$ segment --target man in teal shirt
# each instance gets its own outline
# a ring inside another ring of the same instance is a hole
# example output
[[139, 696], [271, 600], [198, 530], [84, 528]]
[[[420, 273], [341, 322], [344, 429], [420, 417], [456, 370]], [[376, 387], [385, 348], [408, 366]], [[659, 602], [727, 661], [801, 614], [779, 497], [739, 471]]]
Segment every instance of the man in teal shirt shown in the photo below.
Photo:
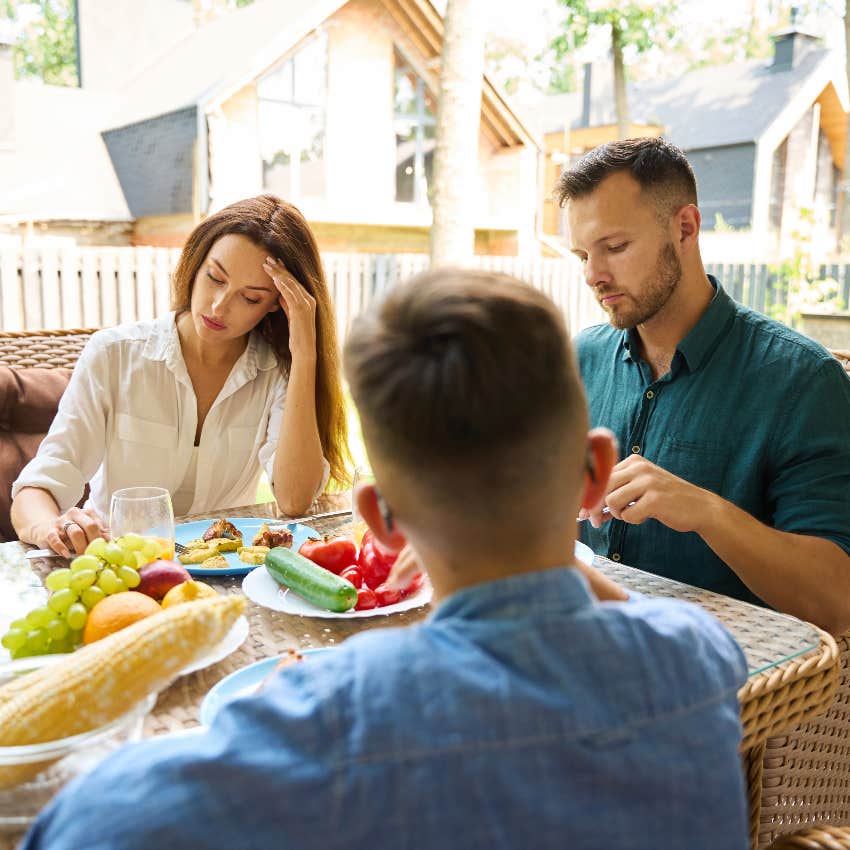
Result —
[[821, 345], [733, 301], [717, 280], [706, 275], [698, 244], [700, 223], [694, 174], [681, 150], [661, 139], [630, 139], [595, 148], [561, 176], [556, 192], [569, 215], [571, 250], [584, 264], [585, 278], [611, 322], [585, 330], [577, 339], [581, 371], [588, 395], [592, 425], [610, 428], [618, 437], [624, 459], [614, 468], [604, 500], [592, 511], [583, 511], [582, 539], [596, 551], [618, 561], [736, 597], [765, 603], [838, 633], [850, 626], [850, 382], [839, 364]]

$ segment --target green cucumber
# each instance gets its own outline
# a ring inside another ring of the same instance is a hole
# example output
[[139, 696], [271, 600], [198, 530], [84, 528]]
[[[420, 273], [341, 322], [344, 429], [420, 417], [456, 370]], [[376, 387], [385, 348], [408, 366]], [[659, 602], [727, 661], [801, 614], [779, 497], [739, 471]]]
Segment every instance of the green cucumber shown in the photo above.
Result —
[[291, 549], [282, 547], [275, 547], [265, 554], [265, 567], [275, 581], [287, 587], [308, 601], [321, 608], [340, 613], [347, 611], [354, 607], [358, 598], [357, 590], [351, 582], [323, 568]]

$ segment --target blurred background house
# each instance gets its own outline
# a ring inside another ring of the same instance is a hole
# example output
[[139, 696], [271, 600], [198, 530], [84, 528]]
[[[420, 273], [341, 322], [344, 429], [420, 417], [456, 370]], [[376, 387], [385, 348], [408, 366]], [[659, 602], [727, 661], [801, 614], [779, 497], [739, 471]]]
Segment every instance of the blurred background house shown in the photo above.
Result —
[[[0, 126], [0, 229], [67, 236], [91, 244], [179, 246], [198, 218], [239, 198], [269, 190], [294, 202], [310, 220], [322, 248], [341, 251], [426, 252], [431, 217], [427, 191], [432, 169], [438, 67], [442, 38], [442, 18], [426, 0], [261, 0], [237, 10], [201, 0], [78, 0], [80, 89], [15, 81], [8, 46], [0, 46], [0, 103], [12, 104], [7, 121]], [[537, 143], [486, 77], [482, 82], [482, 103], [476, 181], [476, 249], [479, 253], [512, 255], [536, 251]]]
[[[802, 210], [809, 212], [812, 222], [811, 249], [823, 258], [837, 251], [836, 201], [844, 164], [849, 102], [843, 57], [822, 45], [821, 39], [794, 26], [773, 34], [774, 52], [772, 59], [703, 67], [673, 78], [658, 78], [631, 83], [628, 88], [633, 136], [664, 136], [684, 149], [698, 177], [703, 253], [717, 261], [732, 263], [777, 259], [793, 251]], [[531, 128], [543, 137], [545, 172], [542, 228], [545, 234], [564, 241], [564, 217], [548, 195], [562, 167], [597, 145], [618, 137], [610, 61], [585, 64], [582, 91], [552, 95], [517, 107]]]

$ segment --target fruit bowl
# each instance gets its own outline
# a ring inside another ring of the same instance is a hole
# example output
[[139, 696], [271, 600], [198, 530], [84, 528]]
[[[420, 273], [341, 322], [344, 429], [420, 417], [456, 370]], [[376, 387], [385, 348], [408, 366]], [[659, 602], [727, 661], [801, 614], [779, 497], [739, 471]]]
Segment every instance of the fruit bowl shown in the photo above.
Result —
[[[0, 832], [6, 833], [23, 831], [32, 823], [38, 813], [64, 785], [76, 776], [89, 770], [110, 753], [123, 744], [140, 739], [144, 720], [157, 699], [153, 693], [120, 718], [91, 731], [52, 741], [33, 745], [0, 747], [0, 769], [43, 763], [43, 769], [35, 776], [18, 785], [0, 791]], [[0, 686], [11, 679], [61, 660], [61, 656], [41, 656], [14, 661], [0, 667]]]

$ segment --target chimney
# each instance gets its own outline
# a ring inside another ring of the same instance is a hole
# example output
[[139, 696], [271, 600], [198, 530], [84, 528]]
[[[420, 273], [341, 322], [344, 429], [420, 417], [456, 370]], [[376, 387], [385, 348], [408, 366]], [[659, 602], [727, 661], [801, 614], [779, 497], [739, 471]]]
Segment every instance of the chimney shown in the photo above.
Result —
[[591, 105], [592, 81], [592, 63], [588, 62], [584, 64], [583, 93], [581, 118], [579, 127], [590, 127]]
[[13, 147], [15, 138], [14, 125], [14, 84], [15, 80], [13, 58], [13, 47], [0, 31], [0, 150]]
[[774, 43], [774, 58], [769, 70], [778, 72], [790, 70], [797, 66], [803, 57], [813, 48], [819, 45], [821, 41], [820, 37], [815, 34], [802, 31], [797, 25], [798, 7], [794, 6], [791, 10], [790, 27], [775, 33], [770, 36]]

